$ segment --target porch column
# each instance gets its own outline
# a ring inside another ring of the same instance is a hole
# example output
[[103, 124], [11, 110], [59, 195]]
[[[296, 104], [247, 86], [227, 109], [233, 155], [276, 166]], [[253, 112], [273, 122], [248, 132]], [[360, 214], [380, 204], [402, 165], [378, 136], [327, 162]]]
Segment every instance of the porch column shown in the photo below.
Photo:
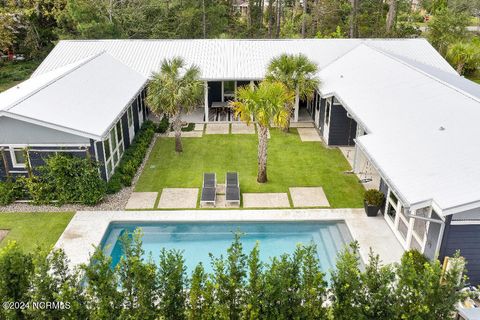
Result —
[[204, 81], [204, 105], [205, 122], [208, 122], [209, 120], [209, 106], [208, 89], [208, 81]]
[[294, 122], [298, 122], [299, 114], [299, 91], [297, 87], [296, 92], [295, 98], [294, 115]]
[[[406, 239], [406, 248], [407, 250], [410, 248], [411, 244], [413, 230], [415, 219], [416, 218], [409, 217], [408, 229]], [[416, 210], [410, 210], [410, 214], [411, 216], [415, 216]]]

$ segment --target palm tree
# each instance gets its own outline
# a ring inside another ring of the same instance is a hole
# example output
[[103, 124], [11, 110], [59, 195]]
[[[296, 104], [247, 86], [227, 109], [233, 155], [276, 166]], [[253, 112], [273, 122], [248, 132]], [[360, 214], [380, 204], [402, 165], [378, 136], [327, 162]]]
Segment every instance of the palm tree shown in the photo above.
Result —
[[480, 50], [477, 44], [475, 43], [458, 42], [451, 45], [448, 49], [447, 54], [447, 58], [455, 67], [457, 72], [461, 75], [464, 73], [466, 67], [472, 69], [476, 69], [480, 63]]
[[[271, 81], [277, 81], [283, 83], [287, 88], [295, 93], [295, 105], [289, 104], [287, 107], [291, 113], [292, 109], [295, 109], [295, 119], [298, 120], [298, 111], [300, 98], [308, 100], [312, 100], [315, 90], [319, 87], [320, 82], [316, 75], [318, 68], [316, 64], [308, 59], [305, 55], [302, 54], [294, 55], [283, 54], [271, 61], [267, 69], [266, 80]], [[289, 118], [286, 128], [288, 132], [290, 124], [290, 119]]]
[[283, 128], [289, 123], [290, 112], [284, 105], [291, 104], [294, 98], [294, 93], [283, 84], [279, 82], [262, 81], [259, 86], [246, 86], [238, 90], [237, 97], [237, 101], [230, 102], [235, 111], [235, 116], [238, 117], [248, 125], [255, 119], [258, 125], [258, 167], [257, 182], [262, 183], [267, 182], [267, 154], [268, 130], [271, 123]]
[[153, 73], [152, 79], [149, 85], [146, 101], [151, 111], [157, 115], [164, 113], [168, 115], [173, 121], [172, 123], [175, 134], [175, 148], [176, 152], [182, 152], [183, 148], [181, 140], [181, 128], [182, 124], [181, 117], [182, 112], [191, 112], [197, 105], [201, 103], [203, 95], [203, 83], [199, 80], [200, 72], [199, 68], [193, 65], [187, 68], [183, 59], [179, 57], [171, 59], [165, 59], [162, 63], [160, 73]]

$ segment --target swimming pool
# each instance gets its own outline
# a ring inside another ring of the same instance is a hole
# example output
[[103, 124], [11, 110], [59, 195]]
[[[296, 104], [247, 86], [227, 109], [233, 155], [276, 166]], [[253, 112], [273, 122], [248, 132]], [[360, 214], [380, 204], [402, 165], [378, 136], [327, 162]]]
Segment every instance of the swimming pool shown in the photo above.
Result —
[[260, 247], [260, 257], [262, 261], [269, 262], [271, 257], [280, 255], [284, 253], [293, 253], [298, 243], [309, 244], [313, 241], [316, 245], [321, 269], [325, 272], [334, 267], [336, 255], [345, 245], [353, 240], [346, 224], [342, 221], [325, 222], [313, 221], [309, 222], [190, 222], [186, 223], [180, 222], [131, 223], [113, 222], [109, 225], [101, 244], [106, 253], [112, 255], [112, 267], [118, 263], [123, 253], [119, 237], [126, 232], [132, 232], [137, 228], [141, 228], [143, 232], [143, 245], [146, 255], [150, 254], [157, 263], [162, 248], [183, 250], [188, 275], [190, 274], [198, 263], [202, 262], [206, 271], [211, 271], [209, 252], [216, 257], [226, 254], [227, 248], [231, 245], [235, 232], [243, 233], [241, 239], [245, 253], [249, 253], [258, 240]]

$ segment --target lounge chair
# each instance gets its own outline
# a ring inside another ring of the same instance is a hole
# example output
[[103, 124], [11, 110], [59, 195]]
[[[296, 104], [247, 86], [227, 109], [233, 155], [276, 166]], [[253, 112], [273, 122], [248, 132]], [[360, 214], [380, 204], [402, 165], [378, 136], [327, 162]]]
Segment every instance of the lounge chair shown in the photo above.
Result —
[[201, 198], [200, 203], [203, 204], [210, 204], [208, 203], [215, 205], [216, 199], [216, 177], [215, 173], [204, 173], [203, 184]]
[[216, 186], [216, 174], [214, 173], [204, 173], [203, 182], [203, 187], [206, 188], [215, 188]]
[[226, 203], [236, 203], [240, 204], [240, 192], [238, 174], [237, 172], [227, 172], [226, 177]]

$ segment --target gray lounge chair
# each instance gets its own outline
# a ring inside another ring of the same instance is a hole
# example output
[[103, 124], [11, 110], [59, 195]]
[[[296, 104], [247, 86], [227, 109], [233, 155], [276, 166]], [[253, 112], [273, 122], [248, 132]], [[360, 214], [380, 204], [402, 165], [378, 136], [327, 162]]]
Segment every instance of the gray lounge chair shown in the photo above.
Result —
[[240, 192], [238, 174], [237, 172], [227, 172], [226, 177], [226, 202], [229, 203], [236, 203], [240, 204]]
[[200, 203], [203, 204], [207, 204], [209, 203], [215, 205], [216, 199], [216, 174], [214, 173], [204, 173], [203, 184], [201, 198]]
[[215, 188], [216, 186], [216, 174], [214, 173], [204, 173], [203, 182], [203, 187], [206, 188]]

